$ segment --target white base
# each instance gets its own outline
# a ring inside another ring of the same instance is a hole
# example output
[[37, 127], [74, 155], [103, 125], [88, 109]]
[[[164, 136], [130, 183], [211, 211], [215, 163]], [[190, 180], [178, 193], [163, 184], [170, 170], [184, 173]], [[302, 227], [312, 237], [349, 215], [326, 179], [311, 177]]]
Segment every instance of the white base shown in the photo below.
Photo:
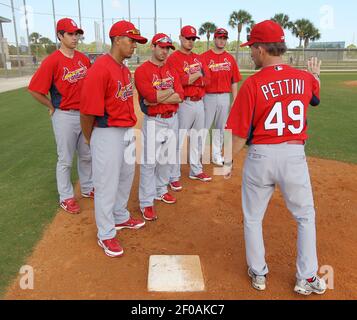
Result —
[[204, 280], [199, 256], [151, 256], [150, 259], [149, 269], [148, 290], [150, 292], [201, 292], [205, 290]]

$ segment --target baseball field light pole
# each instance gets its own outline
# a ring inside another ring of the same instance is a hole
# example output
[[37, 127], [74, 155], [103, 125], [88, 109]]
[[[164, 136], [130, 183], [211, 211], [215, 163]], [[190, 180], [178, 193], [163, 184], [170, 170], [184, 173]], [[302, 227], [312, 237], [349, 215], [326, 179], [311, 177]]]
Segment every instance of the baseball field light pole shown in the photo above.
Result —
[[14, 5], [14, 4], [13, 0], [11, 0], [11, 4], [13, 20], [14, 29], [16, 45], [17, 58], [19, 69], [18, 68], [20, 77], [22, 74], [22, 68], [20, 59], [20, 55], [18, 39], [17, 31], [16, 20]]
[[[78, 8], [79, 20], [80, 28], [83, 29], [82, 26], [82, 18], [81, 9], [81, 5], [80, 0], [78, 0]], [[81, 43], [83, 43], [83, 36], [80, 37]]]
[[157, 34], [157, 2], [158, 1], [154, 0], [154, 34]]
[[57, 31], [56, 20], [55, 5], [54, 0], [52, 0], [52, 8], [53, 14], [54, 26], [55, 36], [56, 48], [58, 48], [58, 44]]
[[24, 11], [25, 17], [26, 31], [27, 35], [28, 47], [28, 55], [31, 55], [31, 51], [30, 40], [29, 31], [28, 16], [27, 9], [26, 0], [23, 0]]
[[128, 0], [128, 10], [129, 20], [131, 23], [131, 2], [132, 1]]
[[104, 5], [103, 0], [101, 0], [102, 17], [102, 21], [103, 37], [103, 52], [105, 52], [106, 46], [106, 41], [105, 28], [105, 24], [104, 9]]

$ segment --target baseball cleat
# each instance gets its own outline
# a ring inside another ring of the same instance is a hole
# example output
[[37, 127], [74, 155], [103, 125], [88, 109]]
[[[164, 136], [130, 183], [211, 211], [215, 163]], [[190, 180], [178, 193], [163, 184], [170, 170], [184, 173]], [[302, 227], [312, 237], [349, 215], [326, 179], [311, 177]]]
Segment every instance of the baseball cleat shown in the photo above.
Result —
[[90, 191], [92, 192], [86, 193], [82, 193], [82, 197], [85, 198], [90, 199], [94, 199], [95, 193], [94, 195], [94, 190]]
[[192, 180], [198, 180], [202, 182], [210, 182], [212, 181], [212, 177], [209, 176], [204, 173], [202, 173], [196, 176], [190, 176], [189, 178]]
[[128, 229], [137, 230], [145, 226], [145, 221], [138, 219], [136, 219], [130, 218], [126, 223], [120, 224], [115, 225], [115, 229], [118, 231], [125, 229]]
[[124, 251], [122, 247], [120, 246], [119, 241], [115, 238], [113, 239], [107, 240], [101, 241], [103, 240], [98, 240], [98, 244], [104, 251], [106, 255], [112, 258], [116, 258], [121, 257], [124, 253]]
[[147, 207], [143, 209], [141, 209], [141, 211], [145, 220], [150, 221], [154, 221], [158, 219], [158, 217], [155, 211], [154, 207]]
[[266, 276], [259, 276], [255, 275], [253, 271], [249, 268], [248, 270], [248, 274], [249, 276], [252, 280], [252, 284], [253, 288], [259, 291], [265, 291], [266, 289]]
[[294, 291], [299, 294], [307, 296], [311, 295], [313, 293], [320, 295], [322, 295], [326, 292], [327, 288], [327, 286], [325, 280], [321, 279], [317, 276], [313, 278], [308, 280], [297, 280], [297, 282]]
[[74, 198], [70, 198], [72, 199], [68, 199], [62, 202], [61, 201], [60, 207], [68, 213], [73, 214], [79, 214], [80, 212], [80, 207], [77, 202]]
[[180, 182], [181, 181], [178, 181], [170, 183], [170, 188], [175, 192], [179, 192], [183, 190], [183, 188]]
[[219, 167], [223, 167], [224, 165], [224, 159], [221, 155], [220, 157], [215, 157], [212, 162], [213, 162], [213, 164]]
[[166, 194], [160, 197], [157, 197], [156, 200], [158, 201], [162, 201], [167, 204], [175, 204], [177, 201], [177, 199], [173, 197], [173, 196], [168, 193], [166, 193]]

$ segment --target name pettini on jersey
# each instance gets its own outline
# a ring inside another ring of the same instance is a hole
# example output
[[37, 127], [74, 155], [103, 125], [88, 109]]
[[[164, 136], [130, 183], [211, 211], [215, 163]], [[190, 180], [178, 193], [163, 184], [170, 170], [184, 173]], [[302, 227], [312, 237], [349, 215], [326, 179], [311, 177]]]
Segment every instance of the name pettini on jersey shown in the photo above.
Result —
[[295, 79], [287, 79], [275, 81], [261, 86], [261, 89], [263, 93], [266, 100], [273, 99], [277, 98], [281, 96], [292, 95], [304, 95], [305, 93], [305, 80], [301, 79]]

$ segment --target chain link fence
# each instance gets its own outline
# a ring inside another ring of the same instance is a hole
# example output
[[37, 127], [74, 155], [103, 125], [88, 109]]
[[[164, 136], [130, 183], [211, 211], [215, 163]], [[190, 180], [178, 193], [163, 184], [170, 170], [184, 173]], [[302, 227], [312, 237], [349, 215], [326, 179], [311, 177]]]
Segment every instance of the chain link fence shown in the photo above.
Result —
[[[79, 44], [79, 50], [88, 54], [93, 62], [98, 55], [109, 50], [109, 43], [108, 32], [112, 24], [121, 19], [130, 19], [124, 15], [119, 15], [123, 10], [108, 13], [102, 10], [102, 4], [108, 4], [111, 0], [96, 0], [92, 1], [70, 0], [48, 0], [44, 1], [22, 0], [0, 0], [0, 77], [18, 77], [33, 74], [45, 57], [57, 50], [58, 42], [55, 31], [55, 21], [65, 17], [73, 18], [87, 32]], [[357, 70], [357, 49], [289, 49], [284, 58], [286, 63], [300, 68], [305, 67], [309, 57], [316, 56], [323, 61], [323, 70]], [[131, 21], [142, 31], [143, 35], [151, 39], [157, 29], [154, 17], [132, 17]], [[182, 25], [182, 18], [157, 18], [160, 30], [174, 30], [170, 36], [178, 35]], [[128, 61], [128, 65], [132, 70], [150, 57], [150, 44], [143, 46], [138, 46], [137, 53]], [[249, 50], [240, 49], [238, 60], [241, 70], [254, 70]], [[198, 54], [206, 48], [204, 43], [199, 44]], [[95, 16], [89, 16], [88, 11], [90, 5], [91, 12], [95, 12]], [[230, 45], [230, 51], [235, 46]], [[235, 57], [235, 52], [230, 53]]]

